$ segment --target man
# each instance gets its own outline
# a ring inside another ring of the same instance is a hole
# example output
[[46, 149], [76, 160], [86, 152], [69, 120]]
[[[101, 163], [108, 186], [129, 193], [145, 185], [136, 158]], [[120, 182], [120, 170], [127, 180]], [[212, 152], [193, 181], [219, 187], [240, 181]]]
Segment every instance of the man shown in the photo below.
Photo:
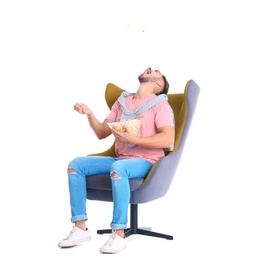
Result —
[[[140, 83], [139, 87], [135, 93], [123, 92], [116, 102], [114, 103], [108, 116], [103, 122], [99, 122], [91, 110], [86, 104], [78, 103], [74, 104], [74, 109], [81, 114], [87, 115], [90, 126], [99, 139], [105, 138], [112, 134], [115, 136], [115, 147], [116, 157], [92, 156], [84, 156], [76, 158], [69, 163], [68, 170], [68, 175], [70, 196], [71, 216], [71, 221], [74, 225], [73, 229], [70, 233], [67, 238], [58, 243], [58, 247], [69, 247], [74, 246], [86, 241], [90, 240], [90, 235], [86, 225], [87, 216], [86, 211], [86, 176], [97, 174], [101, 174], [110, 175], [112, 184], [113, 204], [113, 214], [110, 226], [113, 231], [108, 240], [99, 250], [103, 253], [117, 253], [127, 248], [124, 231], [127, 227], [127, 217], [130, 195], [129, 178], [144, 178], [155, 163], [164, 156], [164, 149], [172, 149], [174, 138], [174, 121], [173, 112], [167, 101], [167, 95], [169, 88], [168, 82], [163, 74], [158, 70], [153, 70], [148, 67], [138, 78]], [[139, 121], [140, 124], [137, 135], [131, 130], [128, 122], [133, 119]], [[124, 123], [122, 131], [109, 126], [108, 122], [117, 122], [118, 120]]]

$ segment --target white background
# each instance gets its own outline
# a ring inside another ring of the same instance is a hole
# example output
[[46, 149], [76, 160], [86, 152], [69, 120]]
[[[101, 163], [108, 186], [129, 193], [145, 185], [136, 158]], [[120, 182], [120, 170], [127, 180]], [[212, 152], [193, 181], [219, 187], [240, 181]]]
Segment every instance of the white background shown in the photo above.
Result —
[[[272, 1], [263, 0], [259, 1], [236, 0], [228, 1], [180, 1], [172, 0], [142, 1], [111, 0], [89, 1], [29, 1], [1, 0], [0, 5], [0, 47], [1, 179], [0, 183], [1, 201], [1, 254], [7, 259], [18, 257], [41, 259], [90, 259], [107, 257], [125, 259], [131, 257], [169, 257], [176, 254], [182, 259], [274, 259], [273, 162], [273, 70], [274, 50], [273, 27], [274, 23]], [[71, 229], [66, 170], [67, 163], [76, 156], [102, 151], [112, 143], [112, 137], [102, 141], [97, 140], [89, 128], [86, 118], [76, 113], [72, 108], [75, 102], [85, 102], [93, 109], [99, 120], [103, 120], [108, 111], [104, 98], [105, 85], [112, 82], [129, 91], [135, 91], [138, 86], [137, 76], [150, 66], [164, 73], [170, 82], [170, 93], [182, 92], [188, 79], [193, 79], [201, 88], [198, 104], [182, 159], [170, 191], [164, 198], [139, 206], [139, 226], [152, 226], [153, 230], [173, 235], [173, 241], [141, 236], [133, 236], [128, 239], [128, 249], [117, 255], [106, 256], [99, 253], [99, 249], [108, 236], [95, 234], [98, 228], [110, 228], [112, 204], [92, 201], [88, 201], [88, 225], [93, 240], [78, 247], [65, 250], [59, 249], [56, 244], [67, 235]]]

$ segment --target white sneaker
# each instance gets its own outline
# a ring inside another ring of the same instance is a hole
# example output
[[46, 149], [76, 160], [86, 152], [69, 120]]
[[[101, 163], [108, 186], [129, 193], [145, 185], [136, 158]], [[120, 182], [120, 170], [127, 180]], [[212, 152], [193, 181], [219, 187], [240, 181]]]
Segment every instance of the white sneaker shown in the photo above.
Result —
[[87, 230], [85, 231], [75, 226], [74, 226], [72, 230], [68, 236], [60, 242], [58, 244], [59, 247], [70, 247], [78, 245], [81, 243], [85, 242], [90, 240], [91, 238], [89, 234], [89, 230]]
[[117, 253], [127, 248], [126, 239], [121, 237], [114, 232], [113, 231], [110, 237], [104, 245], [100, 248], [100, 252], [103, 253]]

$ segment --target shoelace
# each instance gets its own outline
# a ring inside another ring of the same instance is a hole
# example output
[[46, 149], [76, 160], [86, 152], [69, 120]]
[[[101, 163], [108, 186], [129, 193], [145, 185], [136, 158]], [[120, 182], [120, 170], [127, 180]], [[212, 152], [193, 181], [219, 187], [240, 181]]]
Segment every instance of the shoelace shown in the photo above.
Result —
[[110, 237], [106, 243], [105, 245], [111, 245], [113, 239], [114, 241], [116, 234], [117, 233], [113, 232], [112, 233]]
[[73, 228], [69, 235], [64, 239], [62, 240], [68, 240], [68, 242], [70, 237], [71, 237], [75, 230], [73, 229], [75, 228]]

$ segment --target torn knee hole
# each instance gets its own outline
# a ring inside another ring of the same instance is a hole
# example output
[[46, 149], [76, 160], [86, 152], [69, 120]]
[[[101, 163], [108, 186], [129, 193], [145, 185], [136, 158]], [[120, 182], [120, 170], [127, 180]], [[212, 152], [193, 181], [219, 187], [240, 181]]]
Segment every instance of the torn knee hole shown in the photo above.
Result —
[[111, 177], [116, 178], [120, 178], [120, 177], [116, 172], [112, 172], [111, 175]]
[[75, 173], [75, 170], [72, 168], [68, 168], [67, 172], [71, 174], [72, 173], [76, 174]]

